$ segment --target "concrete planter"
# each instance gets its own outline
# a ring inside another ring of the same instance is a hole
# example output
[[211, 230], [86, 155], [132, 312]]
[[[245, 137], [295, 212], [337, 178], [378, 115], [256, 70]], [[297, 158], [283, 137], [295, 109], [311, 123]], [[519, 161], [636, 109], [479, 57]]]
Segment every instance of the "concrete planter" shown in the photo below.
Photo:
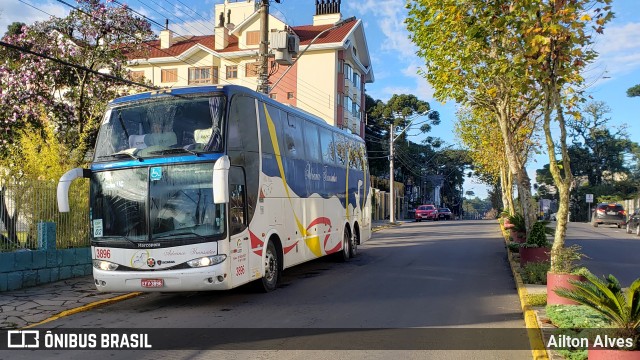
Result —
[[542, 248], [533, 248], [521, 247], [519, 251], [520, 255], [520, 265], [524, 266], [528, 263], [533, 262], [537, 262], [535, 263], [550, 261], [550, 253], [551, 249], [546, 247]]
[[569, 282], [569, 280], [576, 281], [586, 281], [586, 278], [580, 275], [566, 274], [561, 274], [547, 273], [547, 305], [578, 305], [578, 303], [574, 301], [560, 296], [556, 294], [554, 290], [558, 288], [563, 288], [571, 290], [575, 289], [574, 285]]
[[635, 360], [640, 359], [640, 351], [637, 350], [633, 351], [612, 349], [598, 348], [588, 348], [588, 360]]

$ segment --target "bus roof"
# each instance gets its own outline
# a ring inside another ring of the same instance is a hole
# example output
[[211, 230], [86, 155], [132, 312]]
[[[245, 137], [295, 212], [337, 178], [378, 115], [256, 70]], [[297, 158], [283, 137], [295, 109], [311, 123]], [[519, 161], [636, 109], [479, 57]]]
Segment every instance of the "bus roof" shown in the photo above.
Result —
[[266, 95], [252, 90], [246, 87], [235, 85], [210, 85], [206, 86], [190, 86], [162, 89], [134, 94], [116, 98], [109, 102], [109, 106], [126, 104], [125, 103], [151, 99], [162, 97], [212, 93], [217, 92], [225, 93], [232, 92], [238, 92], [250, 94], [264, 102], [277, 107], [284, 111], [297, 113], [301, 117], [315, 121], [318, 125], [322, 125], [342, 133], [345, 135], [359, 139], [365, 142], [361, 137], [347, 130], [334, 127], [318, 116], [296, 107], [278, 102], [270, 98]]

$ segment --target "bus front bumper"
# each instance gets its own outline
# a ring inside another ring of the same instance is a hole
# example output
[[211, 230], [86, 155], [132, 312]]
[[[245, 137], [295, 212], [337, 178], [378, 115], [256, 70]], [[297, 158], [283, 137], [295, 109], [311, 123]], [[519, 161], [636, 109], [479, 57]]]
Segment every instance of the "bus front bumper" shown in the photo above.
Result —
[[148, 292], [169, 292], [223, 290], [231, 288], [231, 282], [223, 262], [222, 264], [200, 268], [174, 270], [146, 271], [107, 271], [93, 268], [93, 272], [94, 282], [98, 290], [102, 292], [129, 292], [133, 291]]

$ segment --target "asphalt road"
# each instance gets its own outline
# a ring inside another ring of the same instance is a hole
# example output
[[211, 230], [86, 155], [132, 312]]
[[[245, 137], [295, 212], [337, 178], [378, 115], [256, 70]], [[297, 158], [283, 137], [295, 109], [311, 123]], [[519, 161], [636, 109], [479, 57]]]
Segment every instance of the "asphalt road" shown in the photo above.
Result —
[[[531, 351], [506, 349], [516, 343], [528, 345], [522, 314], [497, 223], [490, 221], [441, 221], [435, 222], [408, 223], [378, 233], [360, 249], [358, 258], [346, 263], [322, 259], [286, 270], [282, 285], [277, 291], [267, 294], [257, 294], [247, 287], [216, 293], [148, 294], [123, 302], [66, 317], [47, 324], [47, 328], [69, 328], [166, 329], [166, 344], [169, 349], [173, 339], [196, 338], [206, 331], [220, 338], [252, 328], [247, 334], [268, 334], [268, 345], [257, 345], [237, 337], [225, 342], [222, 350], [146, 351], [47, 351], [46, 358], [70, 359], [92, 357], [115, 359], [139, 358], [204, 359], [213, 357], [271, 359], [344, 358], [531, 359]], [[502, 350], [469, 351], [490, 342], [507, 347]], [[11, 359], [31, 358], [40, 352], [12, 352]], [[253, 349], [264, 349], [260, 351], [231, 351], [227, 349]], [[321, 332], [320, 337], [312, 336], [309, 331]], [[298, 334], [285, 333], [282, 329], [292, 330]], [[169, 329], [182, 328], [180, 333]], [[388, 329], [406, 329], [400, 332]]]
[[586, 266], [591, 272], [598, 276], [613, 274], [621, 283], [623, 287], [627, 287], [636, 279], [640, 278], [640, 238], [633, 234], [627, 234], [625, 228], [619, 229], [615, 226], [609, 225], [602, 225], [596, 228], [587, 223], [575, 223], [571, 222], [568, 227], [566, 245], [577, 244], [582, 247], [582, 252], [589, 257], [582, 261], [582, 265]]

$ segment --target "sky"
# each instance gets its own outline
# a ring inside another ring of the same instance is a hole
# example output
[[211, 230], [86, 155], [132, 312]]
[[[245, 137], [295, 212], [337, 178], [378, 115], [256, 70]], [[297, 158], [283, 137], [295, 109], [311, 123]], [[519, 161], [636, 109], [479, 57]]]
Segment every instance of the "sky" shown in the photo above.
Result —
[[[451, 102], [441, 103], [433, 99], [433, 90], [426, 80], [418, 74], [418, 69], [424, 66], [424, 61], [416, 55], [416, 48], [409, 39], [404, 23], [407, 13], [404, 0], [342, 0], [342, 14], [344, 18], [354, 16], [363, 21], [375, 78], [375, 82], [366, 86], [367, 93], [375, 99], [386, 101], [394, 94], [412, 94], [430, 103], [432, 109], [440, 113], [441, 123], [428, 135], [439, 137], [454, 148], [461, 147], [454, 131], [456, 104]], [[598, 37], [594, 46], [601, 56], [583, 73], [588, 86], [587, 93], [595, 100], [604, 102], [612, 109], [609, 114], [611, 127], [626, 124], [631, 140], [640, 142], [640, 98], [628, 98], [625, 91], [640, 82], [640, 0], [613, 0], [614, 19], [606, 26], [604, 35]], [[164, 19], [169, 17], [171, 29], [181, 35], [199, 35], [212, 34], [214, 21], [213, 6], [223, 0], [192, 1], [188, 0], [118, 0], [163, 25]], [[16, 21], [28, 23], [47, 19], [50, 15], [63, 16], [69, 11], [69, 7], [60, 2], [52, 0], [0, 0], [0, 31], [4, 32], [9, 24]], [[315, 9], [315, 0], [281, 0], [280, 5], [272, 1], [271, 13], [293, 26], [311, 24]], [[535, 181], [535, 170], [548, 163], [548, 156], [543, 152], [532, 159], [526, 168], [531, 177]], [[483, 199], [487, 193], [487, 187], [474, 179], [468, 179], [464, 185], [464, 191], [472, 191]], [[420, 142], [422, 138], [417, 135], [410, 140]], [[75, 0], [66, 0], [70, 4], [75, 4]], [[159, 27], [153, 27], [154, 31], [159, 32]]]

